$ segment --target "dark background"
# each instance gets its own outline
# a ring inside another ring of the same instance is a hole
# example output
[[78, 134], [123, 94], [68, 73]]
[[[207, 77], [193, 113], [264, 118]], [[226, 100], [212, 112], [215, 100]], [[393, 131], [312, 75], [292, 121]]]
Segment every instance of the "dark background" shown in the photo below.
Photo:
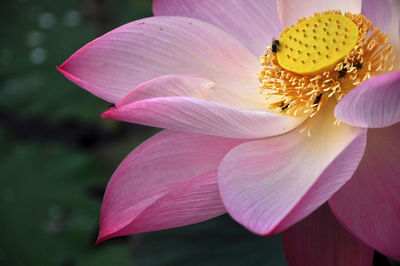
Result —
[[66, 1], [48, 0], [1, 0], [0, 17], [1, 32], [0, 57], [0, 265], [58, 265], [62, 266], [159, 265], [286, 265], [279, 237], [265, 238], [253, 235], [226, 216], [192, 226], [110, 240], [96, 246], [95, 241], [97, 235], [101, 201], [107, 182], [113, 171], [127, 154], [141, 142], [155, 133], [156, 129], [103, 119], [99, 115], [107, 109], [107, 103], [95, 97], [66, 80], [55, 68], [86, 43], [110, 30], [127, 22], [152, 15], [150, 0], [70, 0]]

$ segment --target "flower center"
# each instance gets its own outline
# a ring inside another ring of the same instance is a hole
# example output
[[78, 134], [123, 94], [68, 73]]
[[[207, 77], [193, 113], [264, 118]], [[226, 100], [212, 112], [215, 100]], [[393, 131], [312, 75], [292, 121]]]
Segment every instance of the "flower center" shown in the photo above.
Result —
[[318, 73], [330, 69], [335, 65], [351, 51], [356, 44], [359, 36], [358, 26], [350, 18], [337, 14], [328, 14], [323, 16], [314, 17], [299, 23], [285, 32], [279, 41], [279, 53], [277, 53], [277, 60], [281, 67], [298, 74], [304, 74], [308, 75]]
[[292, 116], [299, 116], [308, 115], [313, 118], [327, 102], [331, 100], [339, 101], [351, 90], [362, 82], [378, 74], [392, 70], [394, 57], [392, 53], [393, 49], [388, 40], [388, 36], [384, 34], [362, 15], [346, 13], [342, 15], [340, 11], [334, 10], [316, 14], [312, 17], [307, 19], [303, 18], [299, 20], [297, 24], [284, 30], [281, 34], [279, 40], [273, 41], [272, 45], [261, 58], [262, 69], [258, 75], [261, 84], [260, 91], [266, 96], [268, 105], [267, 109], [274, 112]]

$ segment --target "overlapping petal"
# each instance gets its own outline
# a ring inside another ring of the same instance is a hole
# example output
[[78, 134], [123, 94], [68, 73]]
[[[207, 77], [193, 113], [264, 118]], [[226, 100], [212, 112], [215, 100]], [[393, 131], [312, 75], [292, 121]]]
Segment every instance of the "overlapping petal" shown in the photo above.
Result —
[[216, 172], [219, 163], [225, 154], [233, 147], [243, 142], [242, 140], [227, 139], [204, 135], [198, 135], [168, 131], [163, 131], [145, 142], [128, 155], [114, 173], [107, 187], [102, 206], [99, 237], [98, 242], [109, 238], [122, 235], [163, 229], [190, 224], [206, 220], [224, 213], [225, 209], [220, 199], [218, 191]]
[[267, 235], [279, 232], [289, 227], [308, 215], [326, 201], [345, 183], [350, 179], [362, 157], [366, 142], [366, 130], [351, 127], [344, 124], [337, 126], [333, 125], [333, 108], [331, 105], [314, 119], [311, 129], [312, 137], [308, 137], [306, 133], [300, 133], [296, 130], [281, 136], [244, 143], [231, 150], [222, 161], [218, 173], [218, 181], [222, 200], [233, 218], [253, 232], [258, 234]]
[[349, 234], [338, 222], [326, 203], [306, 218], [289, 229], [283, 232], [283, 246], [287, 260], [289, 265], [294, 266], [336, 266], [343, 265], [366, 266], [371, 266], [373, 258], [374, 250]]
[[347, 94], [337, 105], [335, 111], [335, 116], [340, 120], [351, 125], [359, 127], [379, 128], [389, 126], [394, 124], [400, 122], [400, 71], [377, 76], [362, 83]]
[[313, 16], [315, 12], [322, 12], [328, 10], [340, 10], [343, 12], [350, 12], [356, 14], [361, 13], [362, 4], [362, 0], [337, 0], [333, 1], [329, 0], [306, 0], [308, 1], [300, 0], [278, 0], [278, 10], [280, 18], [284, 27], [288, 27], [297, 23], [298, 19], [304, 17], [308, 17]]
[[400, 218], [400, 123], [390, 127], [381, 129], [372, 129], [368, 130], [368, 142], [364, 157], [361, 162], [359, 167], [350, 181], [345, 185], [333, 196], [329, 202], [332, 209], [337, 218], [342, 222], [347, 229], [369, 245], [382, 253], [400, 261], [400, 230], [399, 230]]
[[[161, 97], [173, 97], [175, 96], [196, 98], [219, 103], [242, 109], [248, 108], [251, 104], [243, 98], [236, 95], [223, 88], [216, 86], [216, 83], [206, 78], [194, 75], [166, 75], [148, 81], [141, 84], [135, 88], [121, 100], [116, 103], [116, 107], [119, 107], [144, 100]], [[263, 109], [265, 108], [265, 103], [259, 107]]]
[[[284, 116], [263, 110], [238, 109], [224, 104], [202, 99], [197, 97], [209, 98], [214, 101], [219, 99], [218, 93], [209, 92], [212, 83], [208, 80], [199, 77], [183, 76], [166, 76], [145, 83], [135, 89], [121, 101], [117, 103], [115, 108], [110, 109], [104, 113], [103, 117], [134, 123], [181, 131], [214, 135], [235, 138], [257, 138], [282, 134], [300, 125], [305, 118], [296, 118]], [[237, 100], [231, 98], [226, 99], [232, 103]]]
[[195, 19], [179, 17], [152, 17], [129, 23], [116, 29], [89, 43], [74, 54], [59, 67], [61, 71], [68, 79], [99, 97], [112, 102], [116, 102], [121, 99], [134, 88], [144, 82], [163, 75], [172, 74], [192, 74], [204, 76], [215, 82], [217, 87], [221, 87], [253, 103], [249, 108], [256, 108], [265, 102], [264, 97], [257, 90], [259, 84], [255, 73], [259, 70], [259, 60], [244, 46], [232, 36], [220, 29], [210, 24]]
[[190, 17], [202, 20], [217, 26], [223, 29], [234, 36], [251, 50], [255, 55], [259, 56], [263, 54], [267, 45], [271, 45], [271, 40], [273, 36], [278, 36], [283, 29], [278, 16], [277, 8], [277, 4], [275, 0], [254, 0], [250, 1], [246, 0], [156, 0], [152, 2], [155, 16], [166, 15]]

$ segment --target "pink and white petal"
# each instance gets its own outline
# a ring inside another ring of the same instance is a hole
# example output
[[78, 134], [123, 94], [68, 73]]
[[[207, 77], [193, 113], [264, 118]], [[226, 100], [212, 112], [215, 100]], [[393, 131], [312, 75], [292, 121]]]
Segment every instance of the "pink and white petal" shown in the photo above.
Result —
[[343, 124], [339, 126], [334, 126], [333, 107], [329, 106], [316, 117], [311, 126], [311, 137], [296, 130], [284, 135], [245, 143], [234, 148], [224, 157], [219, 168], [218, 180], [221, 197], [228, 212], [234, 219], [254, 233], [268, 235], [280, 232], [301, 220], [325, 202], [344, 184], [348, 181], [356, 169], [362, 157], [366, 143], [366, 130], [352, 127]]
[[321, 266], [319, 265], [330, 266], [348, 265], [357, 266], [371, 266], [373, 260], [374, 250], [349, 234], [338, 222], [327, 204], [324, 204], [305, 219], [283, 232], [282, 238], [284, 251], [289, 265], [294, 266]]
[[225, 212], [223, 205], [219, 198], [216, 173], [219, 163], [225, 154], [233, 147], [243, 142], [243, 140], [228, 139], [204, 135], [198, 135], [168, 131], [164, 131], [146, 141], [128, 155], [114, 173], [107, 187], [103, 201], [100, 222], [99, 242], [112, 237], [148, 231], [164, 229], [202, 221], [215, 217]]
[[263, 104], [265, 100], [258, 90], [259, 84], [256, 74], [259, 69], [259, 60], [249, 50], [233, 37], [217, 27], [195, 19], [179, 17], [153, 17], [129, 23], [116, 29], [89, 43], [74, 54], [59, 67], [67, 78], [105, 100], [116, 102], [120, 100], [139, 84], [157, 77], [170, 74], [193, 74], [206, 77], [215, 82], [217, 87], [223, 88], [249, 101], [249, 108]]
[[283, 29], [278, 16], [277, 8], [277, 4], [275, 0], [254, 0], [250, 1], [244, 0], [234, 0], [236, 1], [226, 0], [155, 0], [153, 3], [153, 11], [156, 16], [162, 16], [166, 15], [190, 17], [202, 20], [221, 28], [235, 37], [251, 50], [255, 55], [259, 56], [263, 54], [267, 45], [271, 45], [271, 40], [273, 36], [278, 36]]
[[362, 4], [362, 0], [338, 0], [334, 1], [328, 0], [278, 0], [278, 12], [283, 26], [288, 27], [297, 23], [298, 19], [305, 17], [307, 18], [313, 16], [315, 12], [321, 12], [329, 10], [340, 10], [343, 12], [349, 12], [357, 14], [361, 13]]
[[[237, 96], [222, 88], [217, 88], [215, 82], [199, 76], [189, 75], [165, 75], [143, 83], [134, 89], [120, 101], [116, 103], [116, 107], [120, 107], [134, 102], [160, 97], [171, 97], [175, 96], [190, 97], [227, 104], [227, 105], [239, 108], [247, 108], [249, 103], [242, 98]], [[265, 107], [265, 104], [259, 108]]]
[[380, 128], [389, 126], [394, 124], [400, 122], [400, 71], [377, 76], [366, 81], [361, 84], [348, 93], [338, 104], [335, 109], [335, 117], [340, 120], [348, 124], [358, 127]]
[[390, 32], [392, 24], [392, 8], [389, 0], [382, 0], [378, 1], [374, 0], [362, 0], [362, 14], [373, 23], [375, 27], [377, 27], [382, 31], [386, 33]]
[[258, 138], [282, 134], [291, 130], [301, 124], [305, 118], [297, 118], [285, 116], [266, 111], [256, 110], [245, 110], [218, 103], [190, 97], [158, 97], [122, 105], [117, 104], [117, 107], [108, 110], [101, 116], [108, 118], [134, 123], [179, 131], [213, 135], [232, 138]]
[[368, 142], [365, 154], [361, 162], [359, 167], [350, 181], [345, 185], [330, 199], [329, 203], [334, 213], [340, 222], [351, 232], [366, 243], [380, 252], [395, 259], [400, 260], [400, 232], [399, 228], [400, 220], [400, 166], [399, 162], [400, 154], [400, 123], [390, 127], [381, 129], [368, 129]]

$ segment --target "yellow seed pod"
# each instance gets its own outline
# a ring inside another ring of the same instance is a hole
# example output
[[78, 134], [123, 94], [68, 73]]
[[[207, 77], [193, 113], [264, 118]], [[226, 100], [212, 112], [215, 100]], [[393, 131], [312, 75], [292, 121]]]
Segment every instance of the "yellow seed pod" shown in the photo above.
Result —
[[284, 33], [279, 40], [279, 50], [276, 54], [280, 66], [295, 73], [306, 75], [319, 73], [332, 68], [353, 49], [357, 42], [359, 37], [358, 26], [349, 18], [340, 14], [328, 14], [319, 16], [312, 17], [297, 24]]

